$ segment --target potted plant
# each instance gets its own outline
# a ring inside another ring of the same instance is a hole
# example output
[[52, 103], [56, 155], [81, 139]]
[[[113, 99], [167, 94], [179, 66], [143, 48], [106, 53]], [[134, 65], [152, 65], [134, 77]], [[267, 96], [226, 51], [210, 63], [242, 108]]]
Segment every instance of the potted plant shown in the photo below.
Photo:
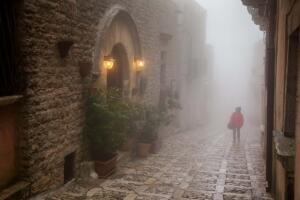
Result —
[[146, 112], [145, 121], [142, 132], [141, 133], [139, 138], [139, 142], [137, 146], [137, 153], [139, 157], [147, 157], [149, 154], [154, 141], [156, 141], [158, 137], [159, 120], [156, 109], [153, 107], [149, 107]]
[[127, 105], [121, 99], [119, 92], [116, 90], [109, 90], [111, 91], [104, 92], [98, 91], [94, 94], [88, 97], [87, 101], [86, 110], [86, 124], [84, 130], [88, 138], [89, 144], [89, 149], [91, 158], [95, 163], [95, 170], [100, 178], [104, 178], [110, 175], [115, 171], [117, 163], [117, 150], [123, 142], [126, 130], [128, 129], [127, 120], [128, 122], [128, 117], [126, 114], [127, 109]]
[[166, 123], [166, 117], [165, 113], [157, 110], [155, 111], [157, 112], [153, 113], [153, 117], [155, 121], [153, 123], [152, 121], [152, 126], [154, 126], [154, 131], [153, 136], [152, 143], [151, 147], [150, 152], [154, 154], [158, 153], [159, 149], [160, 151], [162, 141], [160, 136], [159, 133], [159, 129], [162, 124]]
[[181, 109], [181, 106], [179, 102], [178, 96], [177, 94], [173, 94], [169, 91], [167, 96], [166, 103], [165, 107], [160, 111], [160, 116], [162, 124], [166, 126], [170, 125], [175, 118], [176, 114], [177, 116], [177, 111]]
[[143, 119], [143, 109], [142, 105], [135, 103], [128, 103], [128, 129], [126, 133], [126, 137], [121, 149], [121, 150], [126, 151], [128, 151], [132, 149], [138, 135], [141, 132]]

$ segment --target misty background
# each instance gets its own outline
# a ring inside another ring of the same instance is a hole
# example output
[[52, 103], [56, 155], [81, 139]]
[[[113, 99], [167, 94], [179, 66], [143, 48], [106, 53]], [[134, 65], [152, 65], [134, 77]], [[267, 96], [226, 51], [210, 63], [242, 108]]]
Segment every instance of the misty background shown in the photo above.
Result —
[[211, 92], [210, 115], [211, 125], [225, 127], [231, 114], [237, 106], [241, 106], [246, 120], [246, 125], [253, 122], [259, 125], [263, 119], [262, 115], [263, 97], [264, 67], [264, 44], [263, 40], [264, 36], [263, 32], [259, 30], [258, 26], [254, 24], [247, 9], [240, 0], [197, 0], [202, 7], [207, 10], [207, 43], [212, 45], [214, 54], [213, 67], [213, 80], [214, 84]]

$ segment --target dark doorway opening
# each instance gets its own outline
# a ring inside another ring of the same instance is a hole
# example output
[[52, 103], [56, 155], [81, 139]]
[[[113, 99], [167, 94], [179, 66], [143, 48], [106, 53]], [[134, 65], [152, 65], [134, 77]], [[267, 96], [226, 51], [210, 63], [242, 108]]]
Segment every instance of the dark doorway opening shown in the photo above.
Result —
[[114, 66], [112, 69], [108, 70], [107, 79], [107, 88], [109, 89], [113, 88], [115, 89], [119, 89], [121, 93], [125, 93], [129, 92], [125, 89], [129, 88], [127, 86], [129, 78], [129, 64], [127, 54], [125, 49], [123, 45], [121, 44], [116, 44], [113, 48], [111, 54], [115, 61]]
[[298, 30], [293, 33], [289, 39], [289, 48], [286, 74], [286, 78], [287, 82], [286, 81], [285, 98], [285, 111], [284, 132], [285, 136], [290, 137], [295, 137], [296, 118], [297, 96], [298, 66], [299, 36], [299, 32]]
[[[296, 136], [296, 124], [299, 123], [297, 113], [297, 107], [299, 100], [299, 96], [300, 92], [298, 86], [299, 82], [299, 78], [298, 73], [300, 65], [299, 52], [300, 54], [299, 43], [299, 27], [289, 38], [289, 44], [288, 42], [289, 47], [288, 52], [286, 76], [285, 103], [285, 107], [284, 132], [285, 136], [293, 138], [297, 137]], [[286, 197], [287, 200], [294, 199], [294, 194], [295, 180], [294, 176], [295, 168], [293, 167], [287, 174], [287, 183], [286, 187], [287, 192]]]
[[287, 184], [287, 194], [286, 199], [289, 200], [293, 200], [294, 198], [294, 188], [295, 186], [294, 181], [294, 177], [288, 177]]
[[68, 183], [70, 181], [75, 178], [75, 152], [71, 153], [66, 156], [65, 155], [64, 162], [64, 183]]

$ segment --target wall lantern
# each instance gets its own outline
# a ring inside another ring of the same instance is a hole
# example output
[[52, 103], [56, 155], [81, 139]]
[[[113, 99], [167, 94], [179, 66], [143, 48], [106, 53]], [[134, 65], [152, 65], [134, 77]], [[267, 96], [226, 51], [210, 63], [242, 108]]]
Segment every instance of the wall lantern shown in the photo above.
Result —
[[103, 64], [106, 69], [109, 70], [113, 69], [115, 62], [115, 60], [110, 56], [104, 56]]
[[142, 71], [145, 67], [145, 63], [144, 59], [140, 58], [135, 58], [135, 66], [137, 71]]

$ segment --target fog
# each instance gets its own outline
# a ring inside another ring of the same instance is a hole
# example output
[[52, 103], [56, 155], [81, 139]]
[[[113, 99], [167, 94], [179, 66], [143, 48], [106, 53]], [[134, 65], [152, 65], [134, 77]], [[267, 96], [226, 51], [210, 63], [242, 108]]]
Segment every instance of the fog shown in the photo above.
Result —
[[263, 65], [264, 59], [264, 50], [263, 41], [264, 35], [257, 25], [252, 21], [251, 16], [248, 12], [246, 7], [242, 4], [241, 0], [198, 0], [199, 4], [207, 10], [207, 43], [212, 44], [214, 55], [213, 66], [208, 66], [213, 68], [213, 78], [212, 95], [210, 98], [211, 103], [209, 109], [211, 121], [214, 126], [224, 126], [236, 106], [242, 106], [246, 120], [253, 122], [256, 120], [256, 124], [261, 124], [262, 116], [261, 110], [262, 106], [262, 97], [263, 77], [264, 69]]

